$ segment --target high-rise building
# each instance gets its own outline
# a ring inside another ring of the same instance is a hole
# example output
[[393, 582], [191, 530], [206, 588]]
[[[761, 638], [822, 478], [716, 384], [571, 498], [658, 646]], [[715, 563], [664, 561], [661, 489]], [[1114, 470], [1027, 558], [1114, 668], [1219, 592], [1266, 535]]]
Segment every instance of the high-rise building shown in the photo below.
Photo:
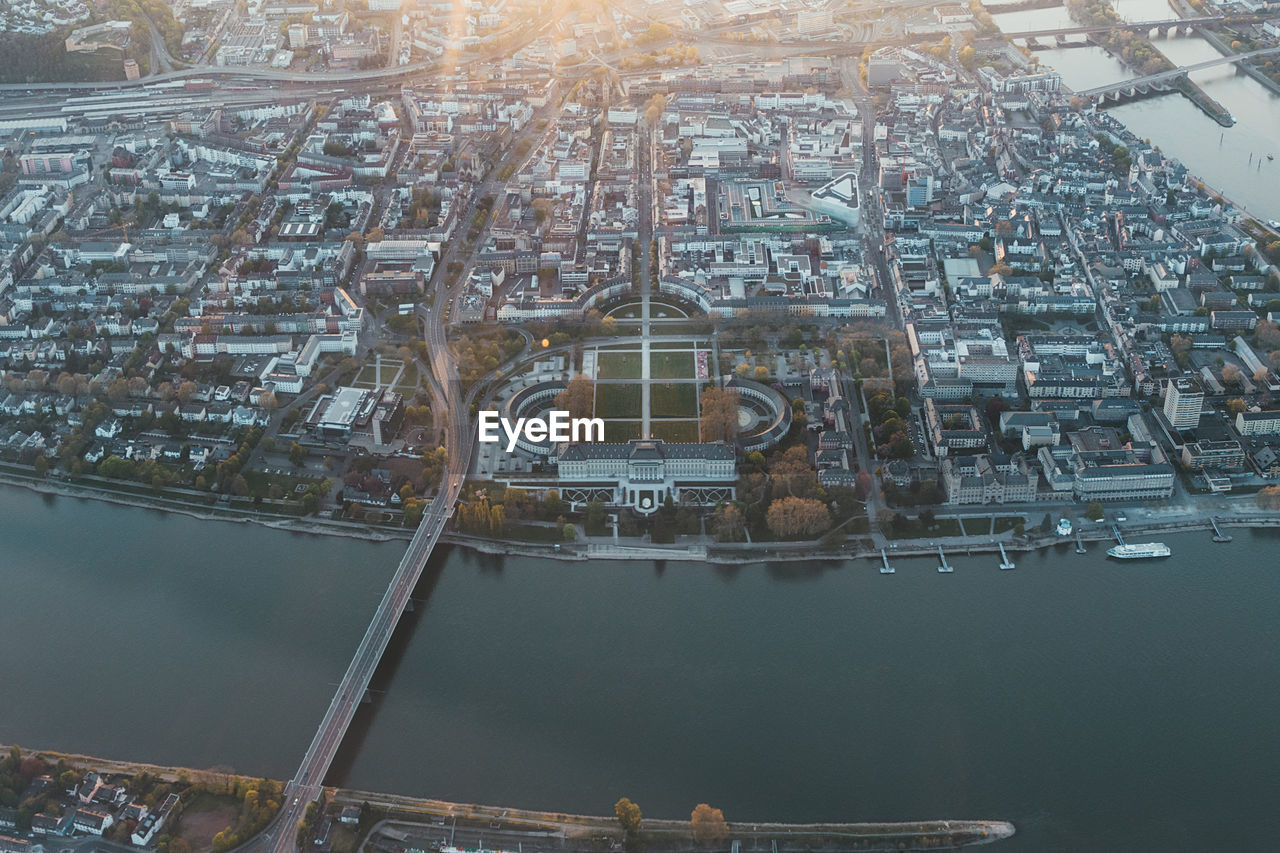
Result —
[[1171, 426], [1178, 430], [1195, 429], [1199, 423], [1204, 397], [1202, 387], [1192, 378], [1178, 378], [1167, 381], [1165, 401], [1163, 408], [1164, 413]]

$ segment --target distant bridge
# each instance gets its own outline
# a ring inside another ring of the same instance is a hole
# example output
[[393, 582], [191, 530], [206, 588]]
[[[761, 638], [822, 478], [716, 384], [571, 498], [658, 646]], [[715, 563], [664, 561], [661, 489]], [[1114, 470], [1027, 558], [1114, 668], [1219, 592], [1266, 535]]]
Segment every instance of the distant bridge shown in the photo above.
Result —
[[[1004, 36], [1010, 39], [1040, 37], [1049, 37], [1082, 34], [1099, 34], [1116, 30], [1122, 30], [1134, 32], [1166, 34], [1170, 32], [1188, 34], [1198, 27], [1222, 23], [1228, 20], [1227, 15], [1205, 15], [1196, 17], [1131, 22], [1121, 21], [1105, 25], [1090, 25], [1019, 31], [1002, 31]], [[1246, 23], [1264, 20], [1264, 16], [1256, 15], [1229, 16], [1232, 22]]]
[[1076, 95], [1095, 98], [1101, 103], [1110, 97], [1130, 96], [1156, 90], [1167, 89], [1177, 80], [1193, 72], [1218, 66], [1247, 60], [1263, 55], [1280, 53], [1280, 45], [1240, 54], [1224, 56], [1194, 64], [1179, 67], [1156, 73], [1075, 92]]

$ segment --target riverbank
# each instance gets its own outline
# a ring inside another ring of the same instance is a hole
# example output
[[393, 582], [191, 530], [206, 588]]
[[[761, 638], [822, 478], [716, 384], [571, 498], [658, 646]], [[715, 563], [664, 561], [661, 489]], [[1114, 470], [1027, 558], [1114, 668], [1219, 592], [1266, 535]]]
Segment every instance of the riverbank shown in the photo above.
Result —
[[252, 524], [295, 533], [307, 533], [381, 542], [412, 539], [412, 530], [372, 529], [360, 523], [268, 515], [255, 511], [227, 507], [205, 506], [170, 498], [125, 493], [74, 481], [18, 475], [11, 471], [2, 471], [0, 475], [0, 485], [17, 487], [40, 494], [98, 501], [118, 505], [165, 512], [200, 519]]
[[[730, 566], [750, 565], [765, 562], [811, 562], [880, 559], [880, 550], [861, 536], [857, 545], [825, 548], [820, 540], [723, 544], [700, 537], [694, 542], [665, 545], [635, 540], [616, 541], [606, 537], [583, 541], [548, 544], [472, 536], [451, 531], [441, 534], [440, 542], [493, 556], [520, 556], [567, 561], [605, 560], [694, 562]], [[0, 486], [14, 486], [45, 495], [100, 501], [116, 505], [172, 513], [196, 519], [252, 524], [291, 533], [331, 536], [377, 542], [410, 541], [412, 530], [374, 529], [359, 523], [318, 519], [287, 518], [234, 509], [197, 506], [170, 499], [121, 493], [69, 481], [16, 476], [11, 472], [0, 472]], [[1008, 533], [994, 535], [932, 536], [886, 542], [886, 552], [896, 556], [935, 556], [940, 545], [949, 553], [977, 554], [998, 552], [1001, 544], [1009, 552], [1030, 552], [1077, 540], [1075, 535], [1067, 539], [1053, 535], [1016, 537]], [[1123, 534], [1134, 537], [1179, 532], [1207, 531], [1213, 529], [1208, 517], [1183, 520], [1124, 524]], [[1280, 527], [1280, 513], [1267, 515], [1259, 511], [1252, 517], [1220, 517], [1217, 522], [1224, 527]], [[1111, 526], [1099, 525], [1078, 531], [1083, 542], [1112, 540]]]
[[[639, 831], [646, 850], [657, 853], [726, 849], [731, 842], [749, 845], [772, 842], [780, 853], [917, 850], [984, 845], [1012, 837], [1017, 832], [1012, 822], [999, 820], [935, 820], [890, 822], [756, 823], [737, 821], [726, 824], [727, 834], [712, 844], [695, 844], [688, 821], [645, 818]], [[340, 788], [327, 788], [327, 799], [335, 812], [345, 806], [368, 807], [380, 813], [379, 821], [369, 829], [369, 838], [382, 835], [395, 844], [417, 834], [438, 836], [445, 819], [451, 822], [449, 833], [467, 836], [469, 829], [520, 844], [565, 850], [598, 850], [601, 842], [622, 844], [624, 837], [616, 818], [454, 802]], [[63, 761], [83, 771], [93, 771], [105, 776], [133, 776], [147, 774], [163, 782], [191, 782], [222, 787], [240, 777], [230, 768], [201, 769], [166, 766], [48, 750], [23, 750], [24, 754], [37, 756], [52, 764]], [[0, 751], [7, 753], [13, 745], [0, 743]]]

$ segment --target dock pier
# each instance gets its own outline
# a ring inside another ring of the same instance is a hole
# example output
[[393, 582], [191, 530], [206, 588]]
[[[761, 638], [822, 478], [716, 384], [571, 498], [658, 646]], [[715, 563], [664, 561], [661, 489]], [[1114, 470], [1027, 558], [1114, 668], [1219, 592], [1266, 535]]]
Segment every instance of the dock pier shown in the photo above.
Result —
[[941, 544], [938, 547], [938, 552], [940, 560], [940, 564], [938, 568], [939, 573], [950, 573], [954, 572], [954, 568], [947, 563]]
[[1210, 517], [1210, 521], [1215, 535], [1213, 536], [1212, 541], [1216, 543], [1224, 543], [1232, 541], [1232, 536], [1225, 534], [1219, 526], [1215, 517]]
[[1088, 552], [1083, 542], [1081, 533], [1078, 529], [1076, 532], [1076, 548], [1075, 550], [1077, 554], [1084, 554]]
[[1000, 570], [1010, 570], [1015, 568], [1015, 563], [1009, 559], [1002, 543], [998, 543], [1001, 559], [999, 566]]
[[895, 573], [895, 568], [889, 564], [886, 552], [884, 548], [881, 548], [882, 565], [880, 569], [880, 574], [891, 574]]
[[1116, 524], [1112, 524], [1112, 530], [1113, 534], [1118, 544], [1122, 545], [1126, 544], [1125, 541]]

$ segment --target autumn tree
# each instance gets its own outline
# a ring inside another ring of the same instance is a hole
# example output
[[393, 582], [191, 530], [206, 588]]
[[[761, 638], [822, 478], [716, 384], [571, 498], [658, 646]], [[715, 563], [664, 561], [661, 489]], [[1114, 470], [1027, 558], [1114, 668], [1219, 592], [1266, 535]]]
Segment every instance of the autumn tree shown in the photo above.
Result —
[[1233, 398], [1227, 401], [1227, 408], [1233, 415], [1238, 414], [1246, 409], [1246, 404], [1244, 400], [1240, 398]]
[[1180, 334], [1175, 334], [1170, 341], [1170, 349], [1174, 356], [1177, 363], [1181, 366], [1185, 366], [1189, 358], [1189, 354], [1193, 346], [1193, 341], [1189, 336]]
[[615, 803], [615, 814], [620, 825], [626, 834], [633, 833], [639, 829], [642, 819], [642, 814], [639, 806], [626, 797], [622, 797]]
[[1260, 320], [1255, 328], [1254, 333], [1254, 343], [1261, 349], [1268, 351], [1280, 349], [1280, 325], [1268, 320]]
[[556, 408], [567, 411], [571, 418], [591, 418], [594, 413], [594, 399], [595, 395], [594, 382], [584, 374], [577, 374], [570, 380], [566, 389], [556, 396], [555, 401]]
[[816, 471], [809, 461], [806, 445], [797, 445], [776, 456], [771, 460], [769, 468], [772, 495], [776, 498], [792, 496], [801, 497], [809, 497], [817, 492], [818, 486]]
[[828, 508], [822, 501], [812, 498], [790, 496], [774, 500], [769, 506], [766, 516], [766, 523], [772, 533], [781, 538], [814, 538], [829, 528], [831, 522]]
[[742, 541], [745, 537], [745, 518], [735, 503], [724, 503], [717, 507], [713, 514], [711, 524], [711, 531], [716, 540], [720, 542], [733, 542]]
[[866, 500], [872, 489], [873, 485], [873, 481], [869, 472], [865, 471], [860, 471], [855, 478], [855, 495], [858, 500]]
[[694, 839], [700, 845], [709, 846], [726, 838], [728, 834], [728, 828], [721, 809], [710, 807], [706, 802], [697, 805], [691, 814], [691, 827]]
[[1222, 381], [1227, 385], [1239, 385], [1242, 381], [1242, 373], [1239, 367], [1234, 364], [1227, 364], [1222, 368], [1221, 375]]
[[644, 119], [647, 124], [652, 126], [657, 123], [666, 107], [666, 97], [660, 93], [655, 93], [646, 101], [645, 106]]
[[1280, 485], [1273, 485], [1261, 489], [1256, 495], [1256, 501], [1259, 508], [1266, 510], [1280, 510]]
[[739, 396], [736, 390], [712, 386], [703, 391], [700, 399], [701, 413], [701, 441], [733, 441], [738, 433]]

